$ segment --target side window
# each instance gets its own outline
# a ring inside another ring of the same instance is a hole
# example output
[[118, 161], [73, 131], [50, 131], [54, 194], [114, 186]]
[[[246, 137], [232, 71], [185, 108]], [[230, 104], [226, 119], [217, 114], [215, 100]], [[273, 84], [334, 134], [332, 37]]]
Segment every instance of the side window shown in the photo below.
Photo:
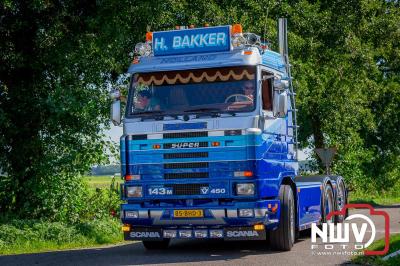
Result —
[[[272, 78], [269, 78], [262, 81], [262, 106], [263, 110], [270, 111], [272, 111]], [[271, 76], [266, 72], [262, 72], [262, 76], [264, 80], [264, 77]]]

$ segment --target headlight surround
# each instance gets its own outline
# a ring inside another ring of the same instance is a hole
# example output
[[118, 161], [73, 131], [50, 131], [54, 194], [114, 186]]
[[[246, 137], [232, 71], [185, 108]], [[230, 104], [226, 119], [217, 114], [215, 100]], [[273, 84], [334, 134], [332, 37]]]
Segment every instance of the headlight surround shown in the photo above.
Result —
[[254, 183], [237, 183], [236, 186], [236, 195], [241, 196], [247, 196], [254, 195], [255, 191], [255, 187]]
[[254, 215], [254, 210], [252, 209], [239, 209], [238, 212], [239, 217], [253, 217]]
[[142, 197], [142, 187], [140, 186], [130, 186], [126, 187], [126, 195], [128, 198], [137, 197], [135, 198], [139, 197]]

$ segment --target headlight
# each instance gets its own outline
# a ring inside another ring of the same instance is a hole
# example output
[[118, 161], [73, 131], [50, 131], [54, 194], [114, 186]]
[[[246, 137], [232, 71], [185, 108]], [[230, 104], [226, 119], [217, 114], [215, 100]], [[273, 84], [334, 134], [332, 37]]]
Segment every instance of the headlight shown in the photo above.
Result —
[[129, 197], [142, 197], [142, 187], [140, 186], [128, 186], [126, 189], [126, 196]]
[[236, 195], [254, 195], [255, 189], [254, 191], [254, 187], [255, 187], [253, 183], [239, 183], [237, 184], [236, 185]]
[[137, 43], [135, 47], [135, 52], [140, 55], [143, 56], [149, 56], [151, 54], [152, 50], [152, 49], [149, 43]]

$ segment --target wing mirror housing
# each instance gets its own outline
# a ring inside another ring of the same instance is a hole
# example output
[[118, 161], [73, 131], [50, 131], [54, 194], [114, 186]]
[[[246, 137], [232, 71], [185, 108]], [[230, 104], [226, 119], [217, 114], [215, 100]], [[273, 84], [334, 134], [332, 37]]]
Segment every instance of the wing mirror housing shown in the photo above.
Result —
[[117, 126], [121, 124], [121, 102], [120, 97], [121, 99], [121, 94], [119, 90], [113, 90], [110, 94], [112, 101], [110, 112], [110, 116], [112, 123], [116, 126]]
[[273, 108], [273, 113], [275, 117], [277, 117], [282, 118], [286, 116], [288, 111], [288, 96], [286, 91], [281, 92], [277, 91], [274, 91]]

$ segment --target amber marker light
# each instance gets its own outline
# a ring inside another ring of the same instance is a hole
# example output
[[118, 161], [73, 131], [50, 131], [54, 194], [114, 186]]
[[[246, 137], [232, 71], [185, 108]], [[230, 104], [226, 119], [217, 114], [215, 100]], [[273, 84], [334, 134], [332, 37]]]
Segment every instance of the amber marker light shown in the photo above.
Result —
[[252, 55], [253, 51], [244, 51], [244, 55]]
[[244, 176], [247, 177], [252, 177], [253, 176], [253, 172], [251, 171], [244, 171]]
[[231, 35], [240, 34], [242, 34], [243, 31], [242, 26], [241, 24], [235, 24], [233, 25], [232, 26], [231, 31]]
[[146, 35], [146, 42], [152, 42], [153, 34], [152, 32], [147, 32]]
[[213, 142], [212, 141], [211, 146], [216, 147], [220, 146], [220, 142]]
[[257, 224], [255, 225], [254, 226], [254, 230], [259, 231], [266, 229], [265, 228], [264, 224]]
[[161, 145], [159, 144], [154, 144], [153, 147], [153, 149], [160, 149], [161, 147]]

